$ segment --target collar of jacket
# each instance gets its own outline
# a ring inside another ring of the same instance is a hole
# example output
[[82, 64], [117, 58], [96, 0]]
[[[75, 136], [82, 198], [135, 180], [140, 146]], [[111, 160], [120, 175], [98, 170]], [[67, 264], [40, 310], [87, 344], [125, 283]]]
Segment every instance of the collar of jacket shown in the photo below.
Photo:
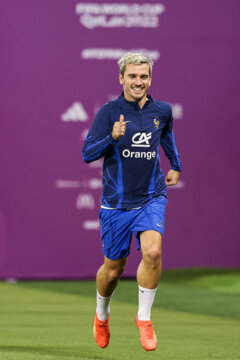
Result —
[[[124, 92], [122, 92], [122, 93], [119, 97], [120, 100], [130, 105], [130, 106], [139, 107], [138, 103], [134, 101], [130, 101], [126, 100], [124, 96]], [[146, 103], [149, 103], [153, 101], [153, 99], [151, 95], [147, 94], [147, 102], [146, 102], [144, 106], [146, 105]]]

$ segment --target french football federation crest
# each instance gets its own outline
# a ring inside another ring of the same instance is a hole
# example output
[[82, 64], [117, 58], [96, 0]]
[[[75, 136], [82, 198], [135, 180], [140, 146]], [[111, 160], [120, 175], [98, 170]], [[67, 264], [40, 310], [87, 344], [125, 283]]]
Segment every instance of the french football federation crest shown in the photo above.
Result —
[[157, 130], [158, 128], [160, 123], [159, 118], [160, 117], [155, 117], [154, 119], [154, 123]]

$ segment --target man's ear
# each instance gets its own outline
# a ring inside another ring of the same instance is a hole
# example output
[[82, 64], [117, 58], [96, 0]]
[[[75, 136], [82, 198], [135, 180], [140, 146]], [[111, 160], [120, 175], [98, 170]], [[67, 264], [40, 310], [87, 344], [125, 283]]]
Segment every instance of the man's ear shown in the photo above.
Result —
[[119, 74], [119, 81], [122, 86], [123, 83], [123, 78], [122, 74]]

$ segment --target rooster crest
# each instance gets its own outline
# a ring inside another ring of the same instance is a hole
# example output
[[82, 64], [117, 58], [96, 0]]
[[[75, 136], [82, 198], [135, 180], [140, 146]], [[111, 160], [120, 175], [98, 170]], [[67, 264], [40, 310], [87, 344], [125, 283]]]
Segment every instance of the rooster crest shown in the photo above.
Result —
[[160, 123], [160, 120], [159, 122], [158, 117], [156, 117], [155, 116], [154, 121], [155, 126], [157, 129]]

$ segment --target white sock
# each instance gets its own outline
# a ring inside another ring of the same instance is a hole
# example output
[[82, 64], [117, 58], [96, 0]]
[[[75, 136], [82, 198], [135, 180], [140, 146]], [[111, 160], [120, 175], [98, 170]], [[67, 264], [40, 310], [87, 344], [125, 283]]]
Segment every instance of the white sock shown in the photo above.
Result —
[[113, 294], [108, 297], [104, 297], [100, 295], [98, 291], [97, 292], [97, 305], [96, 310], [98, 319], [101, 321], [105, 321], [110, 313], [110, 302]]
[[144, 288], [138, 285], [139, 289], [138, 304], [138, 319], [142, 321], [150, 320], [151, 316], [151, 310], [152, 306], [155, 296], [157, 288], [153, 289], [150, 289]]

